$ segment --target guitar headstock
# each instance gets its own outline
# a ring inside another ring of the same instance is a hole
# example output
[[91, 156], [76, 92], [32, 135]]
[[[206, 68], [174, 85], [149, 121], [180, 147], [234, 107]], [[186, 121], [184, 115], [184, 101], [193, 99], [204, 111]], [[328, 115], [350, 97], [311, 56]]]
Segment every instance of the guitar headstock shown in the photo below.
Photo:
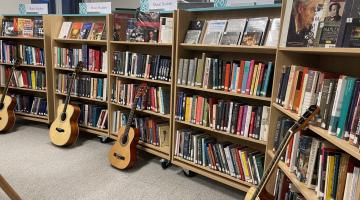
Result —
[[316, 115], [320, 112], [320, 108], [316, 105], [311, 105], [298, 121], [295, 124], [291, 129], [291, 131], [295, 133], [296, 132], [303, 129], [311, 120], [313, 120]]
[[147, 89], [147, 85], [148, 84], [144, 83], [142, 84], [137, 88], [137, 92], [135, 98], [138, 98], [146, 94]]
[[17, 68], [21, 65], [22, 61], [22, 59], [20, 58], [16, 58], [14, 63], [12, 67], [13, 69]]
[[79, 75], [82, 71], [85, 66], [83, 62], [81, 61], [80, 60], [75, 68], [75, 71], [74, 72], [75, 76], [79, 76]]

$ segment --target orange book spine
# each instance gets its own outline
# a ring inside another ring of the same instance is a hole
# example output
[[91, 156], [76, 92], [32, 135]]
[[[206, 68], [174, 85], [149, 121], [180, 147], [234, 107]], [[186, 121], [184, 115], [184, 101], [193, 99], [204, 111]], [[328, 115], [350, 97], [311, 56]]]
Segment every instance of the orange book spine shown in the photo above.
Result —
[[229, 91], [230, 74], [231, 70], [231, 63], [227, 62], [225, 68], [225, 78], [224, 89], [225, 91]]

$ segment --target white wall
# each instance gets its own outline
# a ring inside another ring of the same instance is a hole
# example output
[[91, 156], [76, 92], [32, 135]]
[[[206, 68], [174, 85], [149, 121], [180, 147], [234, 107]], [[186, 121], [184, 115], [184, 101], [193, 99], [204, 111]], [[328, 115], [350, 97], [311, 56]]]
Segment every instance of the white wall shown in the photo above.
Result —
[[1, 1], [0, 11], [0, 15], [3, 14], [17, 14], [19, 13], [18, 9], [18, 5], [22, 3], [25, 4], [31, 3], [31, 0], [11, 0], [9, 1]]

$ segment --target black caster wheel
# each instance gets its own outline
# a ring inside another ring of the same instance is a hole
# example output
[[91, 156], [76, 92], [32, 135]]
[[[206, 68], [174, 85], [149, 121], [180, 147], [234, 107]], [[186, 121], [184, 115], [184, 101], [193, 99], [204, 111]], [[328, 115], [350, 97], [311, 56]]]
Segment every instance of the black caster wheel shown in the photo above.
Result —
[[168, 168], [172, 166], [170, 165], [172, 165], [170, 161], [165, 159], [161, 159], [161, 165], [163, 169], [167, 169]]
[[186, 177], [192, 177], [196, 176], [196, 173], [192, 171], [185, 169], [183, 169], [183, 172]]
[[110, 138], [106, 137], [99, 137], [101, 143], [109, 143], [111, 141]]

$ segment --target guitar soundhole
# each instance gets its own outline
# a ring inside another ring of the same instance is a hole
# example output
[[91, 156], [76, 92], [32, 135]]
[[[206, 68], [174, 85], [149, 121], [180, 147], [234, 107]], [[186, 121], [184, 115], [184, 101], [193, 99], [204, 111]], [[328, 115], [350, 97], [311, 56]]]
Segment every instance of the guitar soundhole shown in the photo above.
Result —
[[4, 103], [0, 103], [0, 110], [3, 109], [4, 105]]
[[61, 116], [61, 120], [64, 121], [66, 120], [66, 113], [62, 113]]

